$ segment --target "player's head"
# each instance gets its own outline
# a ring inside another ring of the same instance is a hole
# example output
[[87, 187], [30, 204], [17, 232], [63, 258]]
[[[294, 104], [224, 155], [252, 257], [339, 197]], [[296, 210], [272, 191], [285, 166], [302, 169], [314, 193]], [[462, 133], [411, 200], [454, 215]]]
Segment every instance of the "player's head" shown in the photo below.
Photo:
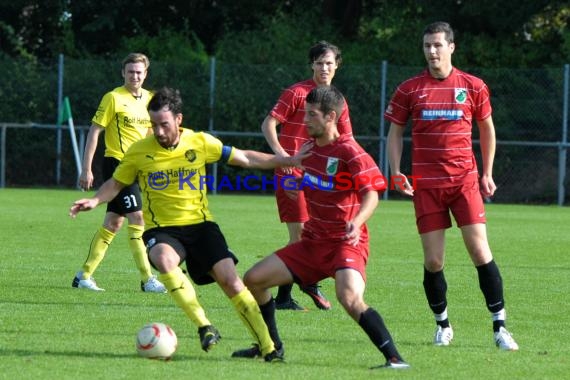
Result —
[[440, 21], [429, 24], [425, 27], [423, 33], [424, 36], [429, 34], [444, 33], [445, 40], [449, 43], [454, 43], [454, 32], [449, 23]]
[[127, 64], [136, 63], [142, 63], [147, 70], [148, 70], [149, 66], [150, 66], [150, 62], [148, 58], [145, 54], [139, 53], [130, 53], [123, 59], [122, 63], [122, 67], [124, 70]]
[[179, 130], [182, 122], [182, 99], [178, 90], [166, 87], [163, 87], [155, 92], [148, 105], [148, 109], [155, 138], [162, 147], [169, 148], [174, 146], [178, 143], [180, 134]]
[[320, 41], [309, 49], [308, 58], [309, 58], [309, 62], [313, 71], [313, 80], [319, 85], [330, 85], [337, 69], [340, 65], [342, 61], [341, 52], [338, 47], [325, 41]]
[[345, 100], [341, 92], [335, 86], [319, 86], [310, 91], [306, 98], [306, 105], [304, 122], [307, 126], [307, 131], [310, 136], [315, 137], [321, 137], [325, 132], [326, 126], [330, 124], [336, 125], [343, 109]]
[[323, 40], [318, 42], [309, 49], [308, 56], [309, 60], [309, 64], [311, 64], [317, 59], [329, 51], [332, 52], [336, 62], [339, 67], [342, 61], [341, 50], [336, 46], [328, 42]]
[[434, 77], [441, 78], [445, 78], [452, 71], [451, 57], [455, 49], [454, 38], [454, 32], [450, 25], [446, 22], [437, 22], [430, 24], [424, 29], [423, 36], [423, 50], [430, 72]]
[[156, 112], [165, 108], [170, 111], [174, 114], [181, 114], [182, 112], [183, 102], [179, 90], [168, 87], [163, 87], [155, 92], [148, 105], [148, 110]]
[[124, 85], [129, 91], [138, 93], [138, 91], [142, 86], [146, 78], [150, 62], [147, 56], [141, 53], [131, 53], [122, 60], [122, 70], [121, 72], [124, 79]]

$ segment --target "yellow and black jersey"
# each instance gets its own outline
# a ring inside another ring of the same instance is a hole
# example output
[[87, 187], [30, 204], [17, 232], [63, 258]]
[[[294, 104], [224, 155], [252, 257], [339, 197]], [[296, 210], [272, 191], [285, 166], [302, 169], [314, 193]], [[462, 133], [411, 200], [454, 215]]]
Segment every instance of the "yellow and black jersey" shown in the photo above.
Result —
[[137, 178], [142, 191], [144, 220], [147, 229], [155, 227], [192, 225], [206, 221], [213, 221], [213, 217], [208, 208], [207, 187], [213, 185], [213, 177], [206, 174], [206, 165], [221, 160], [229, 160], [233, 154], [233, 148], [223, 145], [220, 140], [209, 134], [185, 129], [181, 129], [180, 141], [176, 147], [167, 149], [160, 146], [155, 137], [151, 136], [134, 143], [125, 155], [113, 175], [114, 179], [124, 184], [130, 184]]
[[105, 128], [105, 157], [112, 157], [121, 160], [131, 144], [145, 137], [151, 125], [150, 118], [147, 109], [148, 104], [152, 96], [150, 91], [143, 89], [140, 97], [135, 97], [123, 86], [114, 89], [104, 95], [94, 116], [91, 121]]

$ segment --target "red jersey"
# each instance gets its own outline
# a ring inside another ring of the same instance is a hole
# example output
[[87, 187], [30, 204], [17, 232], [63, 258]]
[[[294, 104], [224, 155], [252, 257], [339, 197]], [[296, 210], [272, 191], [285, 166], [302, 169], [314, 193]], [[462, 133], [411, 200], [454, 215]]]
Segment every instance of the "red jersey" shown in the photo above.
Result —
[[[346, 235], [346, 224], [353, 219], [359, 210], [361, 195], [372, 190], [383, 192], [386, 188], [386, 181], [380, 170], [370, 155], [351, 137], [347, 135], [341, 135], [335, 142], [321, 147], [314, 145], [310, 151], [312, 154], [302, 162], [305, 171], [299, 187], [305, 194], [310, 218], [304, 225], [303, 236], [315, 240], [340, 240]], [[368, 234], [366, 225], [362, 225], [361, 242], [368, 242]]]
[[[278, 120], [281, 125], [279, 136], [279, 142], [286, 152], [291, 155], [295, 155], [303, 144], [310, 140], [306, 130], [306, 125], [304, 124], [305, 104], [306, 97], [311, 90], [317, 86], [313, 79], [309, 79], [295, 84], [284, 90], [276, 103], [270, 113], [271, 116]], [[352, 135], [352, 129], [346, 102], [338, 122], [338, 131], [342, 134], [347, 134]]]
[[472, 121], [485, 119], [491, 116], [492, 110], [488, 88], [482, 80], [474, 76], [453, 68], [450, 75], [442, 80], [432, 77], [427, 69], [420, 74], [401, 83], [396, 90], [384, 115], [390, 121], [404, 127], [410, 117], [412, 121], [412, 173], [418, 188], [437, 188], [453, 186], [478, 179], [477, 167], [472, 145]]

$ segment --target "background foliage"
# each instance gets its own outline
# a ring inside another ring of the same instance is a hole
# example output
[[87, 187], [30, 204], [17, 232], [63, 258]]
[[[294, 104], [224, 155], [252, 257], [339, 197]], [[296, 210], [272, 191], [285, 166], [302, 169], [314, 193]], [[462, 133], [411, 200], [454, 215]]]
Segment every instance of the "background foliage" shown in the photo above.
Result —
[[[225, 143], [262, 150], [268, 147], [258, 135], [261, 122], [285, 86], [311, 75], [306, 56], [308, 47], [318, 40], [327, 39], [343, 49], [343, 64], [334, 81], [347, 97], [356, 136], [372, 136], [358, 141], [380, 162], [378, 129], [382, 118], [381, 101], [387, 101], [397, 83], [420, 70], [425, 64], [421, 49], [421, 32], [426, 23], [441, 19], [447, 20], [455, 27], [457, 47], [453, 62], [459, 67], [480, 76], [490, 85], [498, 140], [561, 141], [563, 83], [562, 66], [570, 61], [569, 6], [567, 2], [540, 0], [518, 4], [486, 0], [475, 2], [434, 0], [429, 2], [405, 0], [396, 3], [382, 0], [325, 0], [309, 3], [297, 0], [265, 2], [252, 1], [203, 1], [116, 0], [113, 7], [101, 7], [97, 1], [14, 0], [0, 3], [0, 70], [5, 73], [0, 84], [0, 113], [4, 122], [53, 124], [57, 116], [58, 56], [64, 55], [64, 96], [70, 96], [75, 125], [87, 126], [104, 92], [121, 84], [120, 61], [129, 51], [143, 51], [152, 61], [145, 87], [152, 89], [166, 84], [181, 89], [185, 102], [185, 124], [197, 130], [236, 131], [247, 134], [238, 138], [222, 136]], [[552, 202], [556, 197], [558, 148], [500, 147], [497, 153], [495, 177], [501, 188], [495, 200], [513, 202]], [[53, 131], [9, 128], [7, 132], [7, 185], [12, 186], [52, 185], [53, 181], [56, 137]], [[65, 186], [74, 186], [75, 171], [69, 139], [64, 134], [62, 167]], [[386, 93], [382, 100], [381, 61], [388, 62]], [[215, 85], [212, 94], [210, 90], [211, 63], [215, 57]], [[220, 175], [240, 173], [234, 168], [220, 166]]]
[[254, 0], [231, 1], [195, 0], [115, 0], [112, 6], [102, 7], [99, 0], [13, 0], [0, 3], [0, 42], [2, 54], [34, 60], [51, 60], [59, 54], [79, 58], [117, 58], [132, 50], [143, 50], [155, 60], [204, 60], [205, 56], [215, 56], [235, 62], [260, 63], [298, 63], [303, 61], [305, 47], [319, 39], [327, 38], [342, 47], [352, 63], [369, 63], [387, 59], [397, 64], [423, 65], [423, 61], [417, 50], [421, 31], [425, 24], [438, 20], [446, 20], [454, 26], [463, 55], [457, 63], [481, 67], [523, 67], [558, 66], [569, 61], [570, 39], [568, 24], [570, 5], [564, 0], [537, 0], [530, 2], [516, 2], [440, 0], [403, 0], [396, 2], [385, 0], [323, 0], [310, 3], [302, 0], [285, 0], [266, 2]]

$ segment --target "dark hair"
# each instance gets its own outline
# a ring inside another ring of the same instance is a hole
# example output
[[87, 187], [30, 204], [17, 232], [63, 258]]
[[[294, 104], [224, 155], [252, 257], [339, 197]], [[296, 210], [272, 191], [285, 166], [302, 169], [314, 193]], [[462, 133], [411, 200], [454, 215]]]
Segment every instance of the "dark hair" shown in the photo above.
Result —
[[332, 86], [320, 86], [315, 88], [310, 91], [306, 98], [306, 103], [313, 104], [319, 104], [319, 110], [323, 112], [326, 115], [332, 111], [336, 111], [336, 121], [340, 116], [345, 102], [344, 97], [340, 91], [336, 87]]
[[132, 63], [139, 63], [139, 62], [144, 64], [146, 69], [148, 69], [150, 65], [150, 62], [147, 56], [141, 53], [130, 53], [123, 59], [122, 64], [122, 68], [124, 69], [127, 64]]
[[182, 107], [183, 103], [180, 94], [179, 90], [167, 87], [163, 87], [155, 92], [148, 105], [148, 110], [156, 112], [162, 110], [166, 105], [170, 111], [174, 114], [178, 114], [182, 113]]
[[335, 56], [335, 61], [339, 67], [342, 61], [341, 51], [338, 47], [323, 40], [318, 42], [309, 49], [308, 56], [309, 60], [309, 64], [311, 64], [328, 51], [331, 51]]
[[445, 40], [449, 43], [454, 43], [454, 32], [449, 23], [440, 21], [429, 24], [424, 30], [423, 33], [424, 36], [428, 34], [443, 33], [445, 34]]

